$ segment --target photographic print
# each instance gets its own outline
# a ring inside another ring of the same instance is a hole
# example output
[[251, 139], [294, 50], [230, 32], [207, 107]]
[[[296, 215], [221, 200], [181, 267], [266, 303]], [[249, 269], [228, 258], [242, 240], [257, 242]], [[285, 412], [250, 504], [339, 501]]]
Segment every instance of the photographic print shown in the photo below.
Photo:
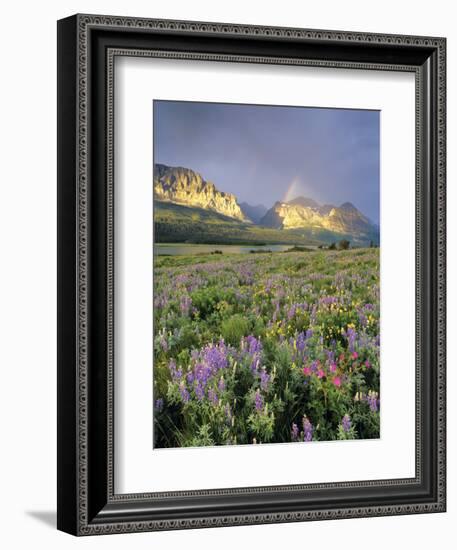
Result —
[[372, 110], [154, 100], [153, 105], [154, 275], [153, 448], [171, 448], [228, 445], [292, 443], [299, 444], [338, 440], [380, 438], [380, 111]]

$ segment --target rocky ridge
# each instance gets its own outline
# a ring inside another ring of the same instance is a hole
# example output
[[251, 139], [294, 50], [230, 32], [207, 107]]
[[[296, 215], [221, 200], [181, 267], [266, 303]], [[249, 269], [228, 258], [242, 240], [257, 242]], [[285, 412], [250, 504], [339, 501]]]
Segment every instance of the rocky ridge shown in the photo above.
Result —
[[354, 234], [365, 234], [374, 232], [376, 228], [367, 217], [362, 214], [353, 204], [347, 202], [338, 207], [333, 205], [320, 205], [312, 199], [302, 197], [298, 197], [288, 202], [276, 202], [260, 221], [261, 225], [278, 229], [315, 228], [326, 229], [337, 233]]
[[155, 164], [154, 175], [154, 195], [157, 200], [206, 209], [213, 211], [233, 219], [244, 222], [251, 222], [248, 218], [242, 211], [236, 199], [235, 195], [219, 191], [213, 183], [204, 179], [200, 174], [190, 169], [181, 167], [172, 167], [161, 164]]

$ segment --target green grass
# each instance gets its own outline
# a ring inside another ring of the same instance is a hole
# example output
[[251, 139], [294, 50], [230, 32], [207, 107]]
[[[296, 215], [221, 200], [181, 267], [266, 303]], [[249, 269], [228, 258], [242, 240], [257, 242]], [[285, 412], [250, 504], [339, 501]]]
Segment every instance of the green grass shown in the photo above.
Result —
[[295, 229], [279, 230], [241, 222], [214, 212], [205, 209], [189, 207], [165, 202], [156, 201], [154, 210], [155, 238], [156, 243], [173, 243], [218, 244], [258, 244], [275, 244], [312, 245], [327, 244], [345, 239], [356, 245], [366, 245], [371, 240], [377, 241], [374, 235], [367, 235], [360, 238], [345, 234], [335, 233], [321, 228], [307, 229], [303, 228]]

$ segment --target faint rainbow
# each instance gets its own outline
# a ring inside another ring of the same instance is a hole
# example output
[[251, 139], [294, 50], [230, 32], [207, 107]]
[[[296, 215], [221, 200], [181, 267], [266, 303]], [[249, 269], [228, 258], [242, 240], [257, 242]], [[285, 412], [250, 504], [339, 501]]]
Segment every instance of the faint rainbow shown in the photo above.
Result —
[[282, 202], [287, 202], [295, 198], [301, 194], [302, 185], [300, 180], [298, 177], [294, 177], [288, 186], [287, 190], [282, 199]]

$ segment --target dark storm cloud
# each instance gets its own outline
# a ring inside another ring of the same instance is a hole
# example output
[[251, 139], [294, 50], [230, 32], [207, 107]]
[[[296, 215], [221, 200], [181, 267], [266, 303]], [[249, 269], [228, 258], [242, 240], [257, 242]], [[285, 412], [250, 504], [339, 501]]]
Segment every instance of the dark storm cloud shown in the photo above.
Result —
[[166, 101], [154, 101], [154, 162], [190, 168], [202, 174], [205, 179], [213, 181], [219, 190], [234, 193], [240, 200], [254, 205], [261, 203], [270, 208], [276, 200], [289, 200], [301, 194], [323, 203], [339, 204], [349, 201], [375, 222], [379, 221], [379, 111], [262, 106]]

